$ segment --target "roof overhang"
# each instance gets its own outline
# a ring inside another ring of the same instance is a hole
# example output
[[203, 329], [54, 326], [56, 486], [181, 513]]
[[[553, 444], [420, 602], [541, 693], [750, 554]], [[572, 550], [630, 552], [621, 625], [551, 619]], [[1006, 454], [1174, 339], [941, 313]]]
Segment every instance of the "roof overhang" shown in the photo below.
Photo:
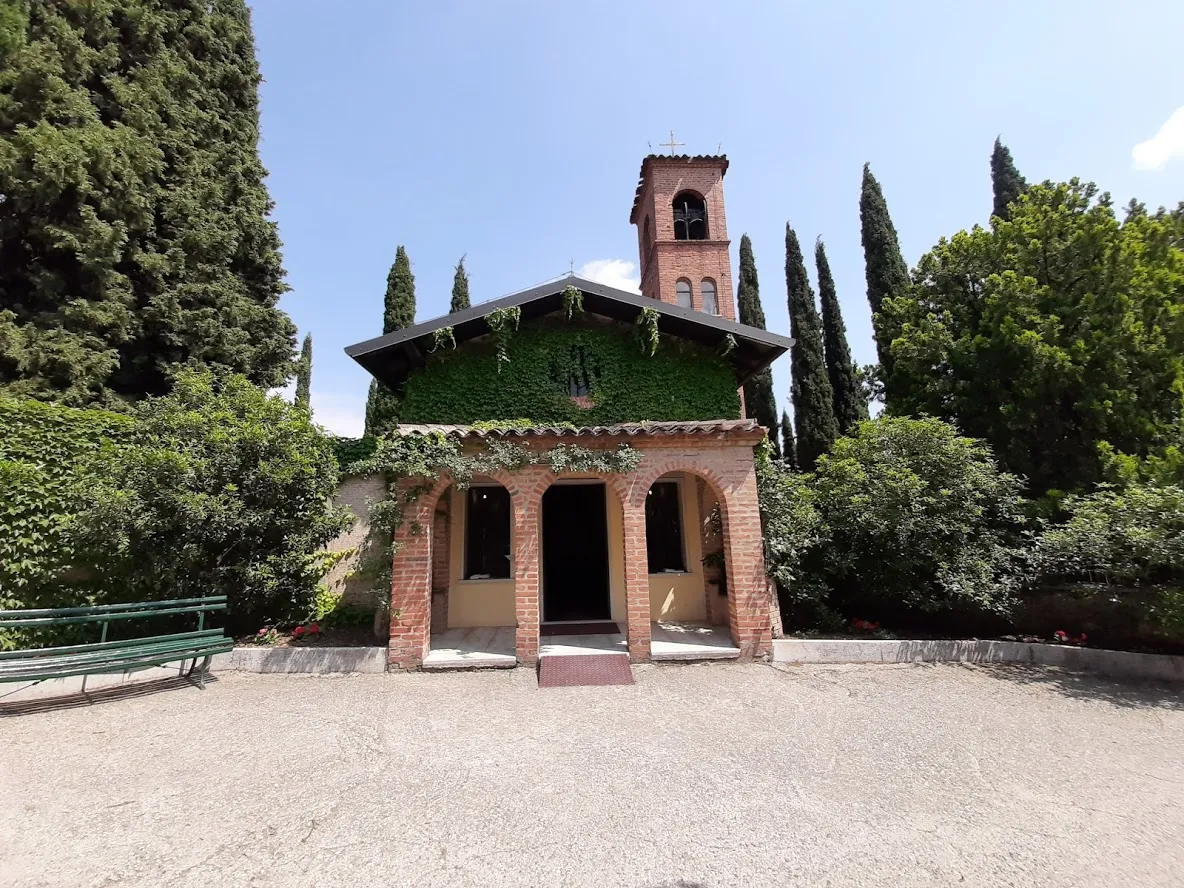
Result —
[[560, 312], [563, 308], [563, 291], [571, 285], [582, 291], [584, 311], [621, 322], [634, 323], [644, 308], [657, 311], [659, 332], [712, 347], [720, 347], [729, 333], [737, 344], [728, 357], [735, 370], [737, 384], [741, 385], [787, 351], [794, 344], [791, 338], [704, 313], [651, 299], [570, 275], [566, 277], [347, 347], [344, 352], [391, 389], [399, 389], [410, 374], [424, 365], [434, 344], [433, 333], [450, 326], [457, 344], [491, 333], [485, 317], [496, 309], [519, 307], [522, 322]]

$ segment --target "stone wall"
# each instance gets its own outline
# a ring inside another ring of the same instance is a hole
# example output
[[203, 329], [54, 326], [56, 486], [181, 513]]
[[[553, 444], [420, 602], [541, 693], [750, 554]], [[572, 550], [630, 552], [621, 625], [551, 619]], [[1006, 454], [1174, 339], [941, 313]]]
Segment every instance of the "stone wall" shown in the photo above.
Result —
[[327, 547], [330, 552], [353, 550], [350, 555], [340, 561], [324, 578], [331, 591], [342, 593], [342, 603], [360, 607], [372, 608], [376, 604], [372, 584], [350, 575], [356, 571], [367, 545], [373, 543], [368, 540], [370, 528], [369, 516], [371, 503], [381, 499], [385, 492], [383, 480], [379, 475], [364, 477], [355, 477], [343, 479], [334, 498], [334, 503], [348, 507], [355, 516], [355, 521], [347, 531], [336, 538]]

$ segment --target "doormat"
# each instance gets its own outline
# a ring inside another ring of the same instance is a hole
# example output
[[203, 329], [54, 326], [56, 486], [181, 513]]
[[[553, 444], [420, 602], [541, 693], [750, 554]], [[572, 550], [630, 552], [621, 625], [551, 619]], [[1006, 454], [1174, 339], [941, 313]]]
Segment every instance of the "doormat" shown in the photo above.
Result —
[[540, 629], [540, 637], [548, 637], [574, 635], [599, 634], [616, 634], [620, 632], [618, 625], [611, 621], [593, 621], [595, 622], [541, 624]]
[[588, 654], [584, 655], [550, 655], [542, 657], [539, 662], [539, 687], [561, 687], [631, 685], [634, 681], [627, 654]]

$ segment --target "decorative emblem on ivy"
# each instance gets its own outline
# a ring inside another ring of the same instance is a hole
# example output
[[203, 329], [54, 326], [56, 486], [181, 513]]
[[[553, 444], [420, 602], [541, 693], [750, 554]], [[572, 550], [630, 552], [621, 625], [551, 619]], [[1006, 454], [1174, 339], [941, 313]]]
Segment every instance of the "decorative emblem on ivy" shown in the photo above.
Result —
[[563, 308], [566, 319], [571, 320], [575, 313], [581, 313], [584, 311], [583, 300], [583, 294], [581, 290], [574, 286], [569, 285], [562, 293], [563, 299]]
[[484, 318], [496, 338], [498, 372], [500, 373], [502, 364], [509, 362], [508, 347], [513, 335], [517, 331], [521, 316], [521, 311], [518, 305], [494, 310]]
[[656, 309], [649, 307], [644, 307], [637, 318], [638, 334], [642, 347], [643, 352], [650, 356], [655, 355], [659, 343], [658, 314]]
[[432, 336], [433, 340], [433, 345], [429, 350], [430, 354], [435, 352], [446, 345], [455, 350], [457, 346], [455, 341], [454, 330], [453, 326], [446, 326], [433, 332]]

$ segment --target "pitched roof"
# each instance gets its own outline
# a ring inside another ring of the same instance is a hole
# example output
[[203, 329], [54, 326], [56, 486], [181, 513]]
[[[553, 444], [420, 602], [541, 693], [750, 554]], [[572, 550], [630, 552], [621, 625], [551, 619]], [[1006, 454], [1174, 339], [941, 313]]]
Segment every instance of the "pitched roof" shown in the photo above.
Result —
[[569, 275], [569, 276], [347, 347], [344, 352], [391, 389], [399, 388], [411, 372], [423, 366], [433, 345], [432, 333], [450, 326], [457, 344], [492, 332], [484, 318], [496, 309], [518, 306], [524, 321], [563, 311], [563, 290], [570, 286], [576, 286], [584, 294], [584, 311], [619, 321], [634, 322], [644, 308], [652, 308], [658, 313], [660, 332], [717, 348], [729, 333], [736, 340], [736, 347], [728, 356], [735, 370], [738, 385], [742, 384], [788, 350], [794, 342], [791, 338], [734, 322], [721, 317], [662, 302]]
[[623, 423], [601, 426], [576, 427], [564, 426], [544, 426], [487, 428], [452, 424], [400, 424], [396, 426], [396, 433], [407, 435], [424, 435], [438, 433], [457, 438], [562, 437], [594, 437], [599, 436], [620, 437], [690, 435], [754, 434], [762, 431], [755, 419], [732, 420], [674, 421]]
[[729, 164], [727, 155], [673, 155], [651, 154], [643, 158], [639, 174], [639, 182], [635, 192], [635, 196], [630, 215], [630, 224], [635, 223], [645, 183], [647, 166], [663, 162], [675, 164], [699, 164], [722, 165], [721, 176], [726, 174]]

